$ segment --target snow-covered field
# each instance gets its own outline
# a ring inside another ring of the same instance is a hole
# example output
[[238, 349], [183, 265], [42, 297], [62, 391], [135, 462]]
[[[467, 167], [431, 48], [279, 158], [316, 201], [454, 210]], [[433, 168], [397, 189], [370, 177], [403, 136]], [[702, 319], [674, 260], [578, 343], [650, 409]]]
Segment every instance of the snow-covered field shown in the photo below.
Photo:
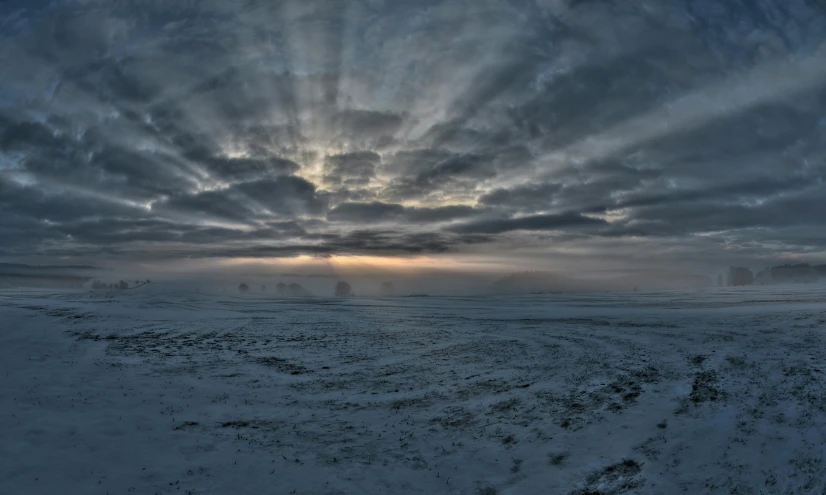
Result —
[[0, 299], [0, 494], [419, 494], [824, 493], [826, 486], [826, 289], [822, 285], [671, 293], [477, 298], [414, 298], [287, 301], [268, 298], [127, 292], [114, 294], [4, 290]]

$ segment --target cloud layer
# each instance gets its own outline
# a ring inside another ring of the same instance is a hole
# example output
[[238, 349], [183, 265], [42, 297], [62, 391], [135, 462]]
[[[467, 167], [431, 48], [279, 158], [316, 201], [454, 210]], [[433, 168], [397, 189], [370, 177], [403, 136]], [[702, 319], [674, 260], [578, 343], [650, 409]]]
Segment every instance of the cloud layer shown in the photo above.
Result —
[[673, 2], [540, 0], [345, 0], [146, 2], [11, 0], [0, 8], [0, 258], [241, 258], [347, 254], [476, 253], [498, 258], [583, 258], [630, 264], [648, 259], [720, 263], [791, 258], [822, 259], [826, 250], [826, 163], [826, 10], [815, 0], [677, 0]]

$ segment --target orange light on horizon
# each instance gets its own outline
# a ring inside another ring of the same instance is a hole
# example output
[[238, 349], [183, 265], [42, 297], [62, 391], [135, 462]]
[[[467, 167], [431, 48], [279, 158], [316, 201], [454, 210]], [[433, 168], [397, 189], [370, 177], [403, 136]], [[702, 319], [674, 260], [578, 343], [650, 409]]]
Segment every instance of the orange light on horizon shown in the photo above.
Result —
[[343, 272], [379, 270], [393, 270], [404, 271], [420, 269], [471, 270], [485, 267], [490, 268], [490, 264], [478, 259], [462, 257], [458, 257], [454, 255], [434, 256], [416, 255], [412, 256], [350, 255], [334, 255], [326, 256], [300, 255], [295, 257], [273, 258], [234, 258], [225, 260], [222, 264], [237, 265], [276, 265], [289, 268], [305, 267], [309, 269], [329, 268], [336, 272]]

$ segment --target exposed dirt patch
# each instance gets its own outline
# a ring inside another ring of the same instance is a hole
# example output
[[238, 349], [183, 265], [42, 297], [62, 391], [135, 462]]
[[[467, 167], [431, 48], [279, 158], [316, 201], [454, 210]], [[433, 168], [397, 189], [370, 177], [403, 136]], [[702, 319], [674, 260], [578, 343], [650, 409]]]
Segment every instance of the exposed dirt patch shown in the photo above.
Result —
[[723, 396], [723, 392], [718, 386], [718, 378], [716, 372], [712, 371], [704, 371], [696, 374], [692, 386], [692, 390], [689, 398], [694, 404], [698, 404], [709, 401], [714, 402], [720, 400]]
[[283, 359], [272, 356], [264, 356], [252, 358], [252, 361], [260, 365], [275, 369], [281, 372], [295, 375], [308, 373], [311, 371], [304, 367], [284, 359]]

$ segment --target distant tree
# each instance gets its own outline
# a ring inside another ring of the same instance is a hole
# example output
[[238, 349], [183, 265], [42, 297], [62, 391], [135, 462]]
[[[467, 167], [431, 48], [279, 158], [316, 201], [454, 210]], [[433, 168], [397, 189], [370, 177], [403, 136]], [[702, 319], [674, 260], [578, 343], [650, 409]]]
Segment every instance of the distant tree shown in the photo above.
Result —
[[276, 284], [276, 289], [277, 295], [283, 297], [287, 295], [286, 286], [284, 283], [280, 282]]
[[244, 294], [248, 293], [249, 289], [248, 285], [244, 283], [241, 283], [239, 287], [239, 292], [243, 294]]
[[120, 290], [124, 290], [129, 288], [129, 286], [127, 282], [122, 280], [118, 283], [118, 287]]
[[395, 288], [392, 282], [383, 282], [381, 286], [380, 291], [383, 296], [394, 296], [395, 294]]
[[338, 297], [347, 297], [353, 294], [352, 288], [349, 283], [343, 281], [339, 281], [335, 288], [335, 295]]
[[267, 292], [266, 291], [266, 285], [261, 285], [260, 291], [263, 293]]

